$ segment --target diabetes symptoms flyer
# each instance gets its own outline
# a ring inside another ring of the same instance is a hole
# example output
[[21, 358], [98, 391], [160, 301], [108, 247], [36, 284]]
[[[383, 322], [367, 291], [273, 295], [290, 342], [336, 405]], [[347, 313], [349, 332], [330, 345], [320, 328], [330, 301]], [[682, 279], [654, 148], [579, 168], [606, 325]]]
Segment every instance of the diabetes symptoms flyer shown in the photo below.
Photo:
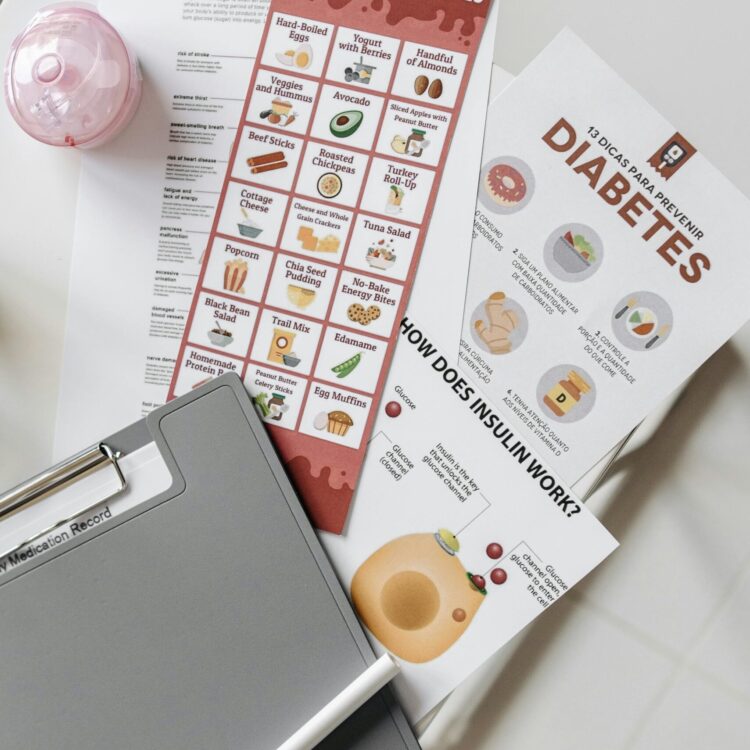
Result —
[[750, 315], [746, 288], [750, 259], [744, 249], [744, 237], [750, 218], [750, 202], [701, 155], [687, 138], [666, 121], [571, 32], [564, 30], [490, 106], [478, 191], [470, 271], [460, 353], [460, 368], [506, 413], [530, 443], [566, 481], [573, 484], [739, 328]]
[[395, 3], [312, 0], [303, 6], [291, 0], [275, 0], [271, 4], [169, 391], [172, 398], [229, 369], [240, 373], [314, 523], [320, 528], [341, 533], [357, 480], [382, 387], [432, 211], [448, 149], [491, 1], [437, 0]]
[[502, 409], [495, 409], [411, 315], [400, 324], [400, 335], [345, 535], [321, 534], [321, 539], [377, 652], [391, 652], [401, 663], [401, 673], [393, 685], [411, 722], [416, 723], [485, 660], [567, 591], [614, 550], [618, 544], [551, 469], [545, 457], [535, 454], [523, 432], [509, 424]]

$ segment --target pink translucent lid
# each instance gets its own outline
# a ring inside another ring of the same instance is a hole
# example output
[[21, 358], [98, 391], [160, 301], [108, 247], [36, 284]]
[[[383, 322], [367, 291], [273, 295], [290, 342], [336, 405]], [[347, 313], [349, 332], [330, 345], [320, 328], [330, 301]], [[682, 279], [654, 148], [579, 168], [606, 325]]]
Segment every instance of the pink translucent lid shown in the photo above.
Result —
[[16, 39], [11, 47], [5, 70], [5, 95], [10, 112], [19, 125], [30, 135], [38, 140], [51, 145], [87, 147], [94, 146], [114, 136], [129, 120], [137, 107], [140, 96], [140, 79], [136, 61], [115, 29], [101, 17], [93, 6], [62, 4], [41, 9]]

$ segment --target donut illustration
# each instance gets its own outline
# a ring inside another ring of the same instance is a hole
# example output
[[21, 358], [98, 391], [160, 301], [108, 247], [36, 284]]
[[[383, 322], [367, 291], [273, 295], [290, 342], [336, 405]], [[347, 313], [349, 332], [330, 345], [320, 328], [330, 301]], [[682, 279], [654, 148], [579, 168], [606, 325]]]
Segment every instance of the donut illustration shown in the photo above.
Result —
[[523, 200], [527, 192], [526, 182], [522, 174], [516, 169], [508, 164], [501, 163], [493, 165], [486, 173], [484, 179], [484, 188], [488, 196], [498, 205], [508, 208], [515, 206]]

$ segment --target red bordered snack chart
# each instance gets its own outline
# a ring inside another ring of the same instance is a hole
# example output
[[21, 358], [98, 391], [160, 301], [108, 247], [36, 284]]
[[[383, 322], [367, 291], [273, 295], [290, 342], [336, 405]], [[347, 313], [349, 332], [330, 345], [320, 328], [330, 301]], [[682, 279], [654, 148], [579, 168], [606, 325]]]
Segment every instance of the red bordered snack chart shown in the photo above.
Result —
[[471, 67], [491, 1], [445, 0], [307, 0], [274, 0], [271, 5], [190, 311], [170, 389], [171, 399], [230, 369], [240, 373], [314, 523], [323, 530], [342, 532], [408, 297]]

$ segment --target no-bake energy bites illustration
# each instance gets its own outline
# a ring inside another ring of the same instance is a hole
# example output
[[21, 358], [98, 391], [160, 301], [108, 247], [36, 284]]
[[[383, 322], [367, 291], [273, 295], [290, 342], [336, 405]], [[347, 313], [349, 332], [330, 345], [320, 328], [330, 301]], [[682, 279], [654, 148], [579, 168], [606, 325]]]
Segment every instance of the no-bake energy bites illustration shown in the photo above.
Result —
[[[375, 551], [356, 571], [351, 584], [352, 601], [363, 623], [384, 647], [403, 660], [414, 663], [422, 663], [433, 660], [449, 649], [464, 634], [488, 595], [484, 576], [466, 570], [457, 555], [460, 547], [457, 537], [445, 528], [435, 533], [414, 533], [392, 540]], [[497, 585], [504, 583], [508, 576], [502, 568], [493, 568], [490, 579]], [[494, 542], [487, 547], [487, 554], [493, 561], [502, 557], [502, 547]]]

